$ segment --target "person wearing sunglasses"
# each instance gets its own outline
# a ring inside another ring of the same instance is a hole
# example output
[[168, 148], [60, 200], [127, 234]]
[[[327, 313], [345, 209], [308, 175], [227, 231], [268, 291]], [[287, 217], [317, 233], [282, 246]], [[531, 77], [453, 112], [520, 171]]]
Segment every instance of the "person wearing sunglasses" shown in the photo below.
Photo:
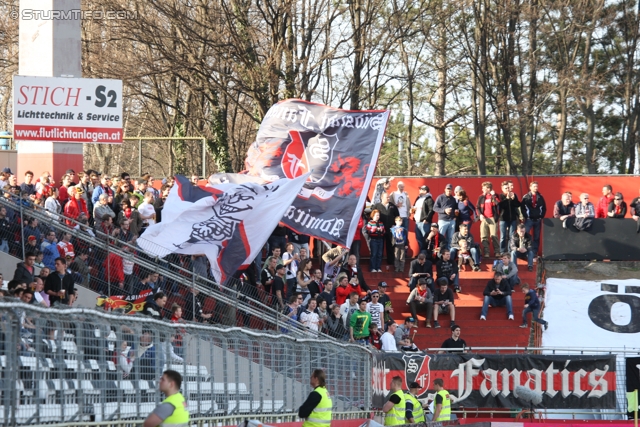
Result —
[[623, 198], [623, 193], [617, 192], [614, 197], [613, 201], [610, 202], [608, 208], [608, 212], [607, 214], [609, 218], [625, 218], [627, 210], [627, 205]]

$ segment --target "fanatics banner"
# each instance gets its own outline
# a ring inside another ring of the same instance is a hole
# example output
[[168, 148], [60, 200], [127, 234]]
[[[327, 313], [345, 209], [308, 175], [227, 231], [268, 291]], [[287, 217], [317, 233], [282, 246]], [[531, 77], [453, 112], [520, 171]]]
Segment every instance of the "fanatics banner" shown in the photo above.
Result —
[[248, 150], [245, 172], [269, 182], [282, 178], [295, 178], [307, 173], [311, 173], [294, 201], [285, 212], [281, 222], [297, 233], [311, 236], [347, 247], [351, 245], [366, 198], [366, 189], [370, 187], [389, 116], [389, 111], [351, 111], [336, 109], [323, 105], [293, 99], [283, 101], [270, 108], [261, 124], [255, 141]]
[[207, 256], [211, 266], [211, 272], [218, 283], [222, 283], [240, 268], [248, 265], [255, 259], [280, 219], [299, 191], [309, 174], [305, 174], [293, 180], [283, 179], [267, 184], [260, 184], [249, 182], [238, 184], [230, 182], [233, 177], [215, 185], [210, 184], [206, 187], [194, 186], [186, 177], [178, 175], [163, 208], [162, 221], [151, 226], [137, 239], [137, 243], [142, 249], [159, 257], [163, 257], [171, 253], [194, 255], [203, 254]]
[[554, 409], [577, 408], [616, 409], [616, 356], [497, 355], [455, 354], [433, 355], [422, 353], [405, 354], [397, 352], [375, 353], [373, 372], [373, 406], [379, 408], [383, 406], [388, 396], [392, 378], [399, 375], [403, 380], [403, 389], [407, 390], [410, 383], [416, 381], [421, 387], [416, 397], [423, 400], [434, 395], [433, 381], [437, 378], [444, 380], [444, 388], [449, 392], [456, 407], [522, 408], [530, 405], [513, 396], [516, 386], [523, 386], [542, 395], [542, 403], [536, 407]]

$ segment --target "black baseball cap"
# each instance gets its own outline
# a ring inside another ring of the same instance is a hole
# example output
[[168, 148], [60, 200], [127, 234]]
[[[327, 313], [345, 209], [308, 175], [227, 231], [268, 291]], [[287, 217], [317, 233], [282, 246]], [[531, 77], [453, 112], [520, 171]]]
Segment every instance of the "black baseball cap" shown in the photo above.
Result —
[[417, 388], [421, 388], [420, 387], [419, 383], [415, 382], [411, 382], [409, 385], [409, 389]]
[[380, 283], [379, 281], [378, 287], [387, 287], [388, 285], [385, 281], [381, 281]]
[[276, 270], [279, 270], [285, 268], [285, 266], [281, 264], [279, 264], [276, 266]]
[[409, 317], [407, 318], [406, 318], [405, 322], [411, 322], [415, 323], [416, 321], [413, 317]]

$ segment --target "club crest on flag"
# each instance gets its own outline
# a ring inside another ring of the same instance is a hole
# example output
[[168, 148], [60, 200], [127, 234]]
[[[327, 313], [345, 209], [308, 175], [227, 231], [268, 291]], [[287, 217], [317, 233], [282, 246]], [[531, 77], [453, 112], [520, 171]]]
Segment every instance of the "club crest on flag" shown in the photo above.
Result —
[[429, 390], [430, 380], [430, 371], [429, 367], [430, 357], [426, 355], [408, 355], [406, 354], [402, 356], [405, 363], [405, 388], [409, 390], [409, 384], [416, 381], [420, 386], [420, 388], [416, 395], [419, 397]]
[[308, 182], [315, 183], [319, 183], [324, 180], [334, 160], [333, 152], [339, 140], [336, 134], [318, 133], [311, 131], [307, 131], [289, 130], [291, 141], [286, 147], [282, 159], [282, 169], [285, 176], [291, 180], [307, 172], [311, 172]]

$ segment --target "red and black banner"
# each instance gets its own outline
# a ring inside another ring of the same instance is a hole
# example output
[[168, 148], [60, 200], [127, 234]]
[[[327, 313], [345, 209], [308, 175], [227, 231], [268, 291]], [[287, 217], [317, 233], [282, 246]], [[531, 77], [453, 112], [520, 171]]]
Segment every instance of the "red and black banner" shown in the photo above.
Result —
[[443, 380], [445, 389], [453, 396], [454, 407], [509, 408], [529, 407], [529, 404], [515, 397], [513, 391], [518, 386], [523, 386], [542, 396], [542, 403], [536, 407], [563, 409], [567, 408], [616, 409], [616, 356], [526, 355], [428, 354], [377, 353], [374, 357], [373, 382], [373, 406], [379, 408], [383, 406], [389, 393], [392, 378], [399, 375], [403, 380], [403, 389], [408, 389], [409, 383], [416, 381], [421, 387], [417, 397], [423, 399], [434, 393], [433, 383], [438, 377]]
[[133, 314], [141, 312], [144, 308], [146, 299], [152, 294], [153, 290], [149, 289], [141, 292], [140, 294], [123, 296], [100, 296], [96, 298], [96, 307], [104, 307], [105, 310], [112, 310], [121, 309], [126, 314]]

